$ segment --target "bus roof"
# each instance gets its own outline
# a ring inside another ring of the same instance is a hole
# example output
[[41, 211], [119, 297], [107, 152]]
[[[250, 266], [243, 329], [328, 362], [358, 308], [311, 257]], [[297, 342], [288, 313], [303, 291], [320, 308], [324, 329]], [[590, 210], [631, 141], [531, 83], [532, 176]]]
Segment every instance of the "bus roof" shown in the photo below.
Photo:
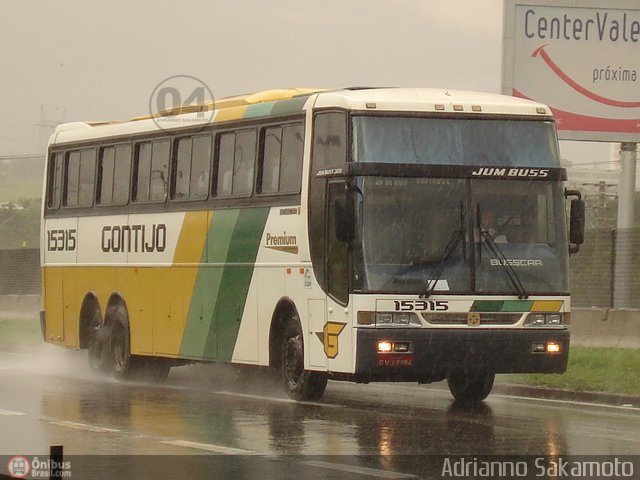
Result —
[[309, 88], [295, 88], [272, 90], [221, 98], [206, 104], [169, 109], [152, 116], [142, 116], [124, 121], [72, 122], [59, 125], [50, 139], [50, 144], [67, 143], [93, 139], [163, 130], [177, 130], [185, 126], [203, 124], [202, 112], [210, 112], [203, 123], [216, 123], [250, 118], [279, 115], [300, 112], [306, 108], [340, 108], [360, 111], [409, 112], [494, 115], [551, 117], [550, 109], [544, 105], [536, 102], [497, 94], [429, 88], [385, 88], [354, 87], [336, 90]]

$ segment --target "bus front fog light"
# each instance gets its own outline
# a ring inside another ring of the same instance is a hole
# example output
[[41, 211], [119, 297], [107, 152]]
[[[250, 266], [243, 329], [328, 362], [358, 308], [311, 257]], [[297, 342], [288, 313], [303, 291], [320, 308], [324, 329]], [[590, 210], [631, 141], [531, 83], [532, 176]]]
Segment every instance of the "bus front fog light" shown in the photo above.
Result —
[[553, 342], [547, 342], [546, 347], [546, 352], [549, 353], [560, 353], [561, 351], [561, 346], [559, 343]]
[[377, 344], [377, 351], [380, 353], [388, 353], [392, 351], [393, 347], [393, 346], [392, 342], [386, 341], [379, 341]]
[[410, 351], [410, 344], [407, 342], [399, 342], [393, 344], [393, 351], [396, 352], [402, 353], [406, 353]]

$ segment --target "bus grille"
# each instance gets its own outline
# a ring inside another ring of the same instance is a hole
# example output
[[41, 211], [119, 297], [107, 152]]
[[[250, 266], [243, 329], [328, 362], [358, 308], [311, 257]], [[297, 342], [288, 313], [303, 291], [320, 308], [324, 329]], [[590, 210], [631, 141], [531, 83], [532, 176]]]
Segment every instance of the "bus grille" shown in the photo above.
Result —
[[[468, 313], [421, 313], [424, 320], [433, 325], [468, 325]], [[522, 313], [475, 313], [480, 316], [480, 325], [512, 325], [518, 322], [522, 317]]]

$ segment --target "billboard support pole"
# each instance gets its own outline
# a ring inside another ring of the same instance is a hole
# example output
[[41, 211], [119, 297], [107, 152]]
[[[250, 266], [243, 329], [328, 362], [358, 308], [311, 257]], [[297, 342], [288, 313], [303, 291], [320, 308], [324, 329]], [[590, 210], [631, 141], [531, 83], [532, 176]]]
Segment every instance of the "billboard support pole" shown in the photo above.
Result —
[[632, 259], [634, 248], [632, 234], [634, 219], [634, 206], [636, 171], [636, 156], [637, 144], [632, 142], [621, 143], [621, 165], [619, 186], [617, 229], [615, 252], [614, 285], [613, 308], [629, 308], [632, 304], [632, 290], [633, 268]]

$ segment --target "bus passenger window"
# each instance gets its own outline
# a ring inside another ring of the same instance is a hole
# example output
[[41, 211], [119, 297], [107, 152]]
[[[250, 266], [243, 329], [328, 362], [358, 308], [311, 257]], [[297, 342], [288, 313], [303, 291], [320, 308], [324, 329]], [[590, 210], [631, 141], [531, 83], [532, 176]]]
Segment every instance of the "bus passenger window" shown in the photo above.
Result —
[[237, 133], [236, 136], [234, 162], [234, 167], [232, 193], [234, 195], [246, 195], [252, 192], [254, 172], [255, 154], [255, 140], [256, 135], [254, 130], [245, 130]]
[[301, 184], [304, 137], [303, 124], [297, 124], [283, 127], [282, 144], [279, 190], [282, 193], [299, 193]]
[[64, 157], [63, 153], [56, 153], [50, 157], [48, 186], [47, 203], [48, 208], [54, 209], [59, 207], [60, 205], [62, 174], [62, 166]]
[[136, 146], [136, 154], [134, 170], [134, 181], [135, 191], [133, 200], [136, 202], [143, 202], [149, 200], [149, 185], [151, 161], [151, 143], [141, 143]]
[[175, 181], [174, 191], [172, 197], [177, 199], [189, 197], [189, 181], [191, 170], [191, 158], [193, 142], [191, 138], [185, 138], [178, 141]]
[[96, 149], [86, 149], [81, 151], [78, 196], [78, 206], [91, 206], [93, 203], [95, 172], [96, 168]]
[[152, 201], [165, 201], [167, 194], [167, 186], [168, 168], [170, 152], [170, 142], [167, 140], [163, 141], [153, 142], [152, 147], [150, 194], [148, 198]]
[[103, 205], [111, 204], [113, 199], [114, 176], [115, 158], [115, 146], [100, 148], [100, 157], [98, 167], [98, 192], [97, 203]]
[[260, 193], [266, 194], [281, 193], [300, 193], [303, 146], [303, 124], [267, 128], [264, 132], [264, 145], [260, 168], [259, 179]]
[[235, 134], [224, 134], [219, 137], [218, 165], [216, 194], [219, 196], [229, 196], [232, 191], [233, 158], [235, 145]]
[[190, 198], [205, 198], [208, 196], [210, 171], [211, 165], [211, 137], [207, 135], [205, 136], [198, 136], [193, 139], [191, 166], [190, 189]]
[[129, 198], [131, 165], [131, 145], [127, 144], [117, 145], [115, 152], [114, 181], [112, 202], [119, 205], [128, 203]]
[[260, 193], [277, 193], [279, 188], [280, 166], [280, 162], [282, 138], [282, 129], [278, 127], [266, 129], [264, 135], [264, 148], [261, 169]]
[[256, 145], [256, 134], [255, 129], [243, 130], [236, 133], [229, 133], [221, 134], [218, 138], [219, 146], [218, 150], [216, 192], [216, 196], [245, 196], [251, 194], [253, 187], [254, 170]]
[[63, 205], [69, 207], [74, 207], [78, 205], [79, 176], [80, 164], [80, 151], [72, 151], [67, 153], [67, 156], [65, 164], [65, 177], [64, 200]]

